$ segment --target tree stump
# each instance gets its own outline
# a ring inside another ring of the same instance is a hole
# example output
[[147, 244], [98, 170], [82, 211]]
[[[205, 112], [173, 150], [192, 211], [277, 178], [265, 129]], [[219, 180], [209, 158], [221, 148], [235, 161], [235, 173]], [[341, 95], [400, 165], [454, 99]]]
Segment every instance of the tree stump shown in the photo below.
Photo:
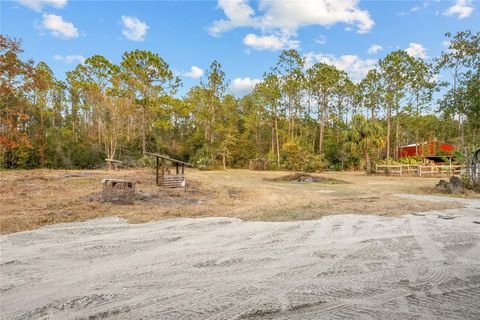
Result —
[[456, 176], [452, 176], [450, 179], [450, 189], [453, 194], [462, 193], [464, 190], [463, 184], [460, 178]]
[[102, 196], [103, 202], [107, 202], [115, 204], [130, 205], [134, 205], [135, 193], [135, 182], [122, 179], [102, 179], [103, 187]]

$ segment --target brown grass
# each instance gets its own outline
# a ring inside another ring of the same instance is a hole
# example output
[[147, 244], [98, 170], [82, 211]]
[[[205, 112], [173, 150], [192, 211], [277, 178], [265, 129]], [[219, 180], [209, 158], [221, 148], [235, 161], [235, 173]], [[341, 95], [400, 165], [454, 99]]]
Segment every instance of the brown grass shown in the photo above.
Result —
[[[1, 196], [0, 233], [9, 233], [34, 229], [41, 226], [54, 223], [79, 221], [108, 216], [120, 216], [132, 223], [140, 223], [165, 218], [219, 216], [233, 217], [249, 220], [261, 220], [276, 221], [318, 219], [325, 215], [346, 213], [387, 215], [392, 216], [415, 212], [457, 207], [458, 203], [419, 201], [400, 198], [391, 195], [397, 193], [421, 193], [435, 185], [439, 179], [431, 178], [423, 178], [366, 176], [360, 173], [326, 173], [319, 175], [312, 175], [320, 182], [308, 183], [298, 183], [277, 179], [287, 175], [287, 172], [264, 172], [240, 170], [204, 172], [196, 170], [190, 170], [186, 172], [190, 187], [186, 193], [179, 190], [162, 190], [155, 186], [153, 170], [147, 169], [130, 169], [114, 172], [97, 170], [91, 171], [40, 170], [24, 171], [0, 171], [0, 190]], [[136, 180], [139, 196], [133, 206], [120, 206], [100, 202], [101, 180], [108, 177], [115, 177]], [[332, 181], [340, 181], [348, 183], [332, 183]]]

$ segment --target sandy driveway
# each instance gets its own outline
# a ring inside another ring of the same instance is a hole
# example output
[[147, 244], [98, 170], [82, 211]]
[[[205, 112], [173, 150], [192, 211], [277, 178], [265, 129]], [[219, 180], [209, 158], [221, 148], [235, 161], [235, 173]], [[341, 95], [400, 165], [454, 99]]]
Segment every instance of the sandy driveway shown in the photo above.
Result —
[[[480, 319], [480, 225], [472, 222], [480, 220], [480, 200], [457, 200], [465, 203], [466, 208], [391, 218], [378, 216], [346, 215], [329, 216], [317, 221], [279, 222], [248, 222], [225, 218], [178, 219], [131, 225], [118, 218], [108, 218], [79, 223], [53, 225], [33, 231], [1, 236], [1, 266], [0, 291], [1, 319], [346, 319]], [[438, 214], [458, 217], [449, 220], [438, 218]]]

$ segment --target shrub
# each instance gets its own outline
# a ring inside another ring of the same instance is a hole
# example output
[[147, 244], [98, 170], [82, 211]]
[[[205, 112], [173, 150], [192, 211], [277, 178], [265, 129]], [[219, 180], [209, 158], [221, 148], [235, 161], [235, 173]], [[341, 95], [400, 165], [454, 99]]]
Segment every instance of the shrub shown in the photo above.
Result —
[[322, 155], [307, 155], [306, 160], [303, 167], [303, 171], [308, 172], [322, 172], [327, 166], [328, 168], [328, 161], [326, 161]]
[[285, 165], [287, 169], [294, 171], [297, 171], [303, 169], [304, 161], [303, 151], [299, 145], [296, 141], [291, 140], [285, 143], [284, 144], [282, 150], [286, 157]]

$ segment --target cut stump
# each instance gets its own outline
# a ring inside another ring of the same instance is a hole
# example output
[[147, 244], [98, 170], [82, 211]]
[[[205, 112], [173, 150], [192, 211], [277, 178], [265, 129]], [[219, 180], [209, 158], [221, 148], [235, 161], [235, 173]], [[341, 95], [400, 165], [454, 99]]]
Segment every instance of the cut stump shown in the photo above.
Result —
[[135, 197], [135, 182], [122, 179], [103, 179], [102, 182], [103, 185], [102, 198], [104, 202], [109, 202], [114, 204], [118, 204], [133, 205]]

